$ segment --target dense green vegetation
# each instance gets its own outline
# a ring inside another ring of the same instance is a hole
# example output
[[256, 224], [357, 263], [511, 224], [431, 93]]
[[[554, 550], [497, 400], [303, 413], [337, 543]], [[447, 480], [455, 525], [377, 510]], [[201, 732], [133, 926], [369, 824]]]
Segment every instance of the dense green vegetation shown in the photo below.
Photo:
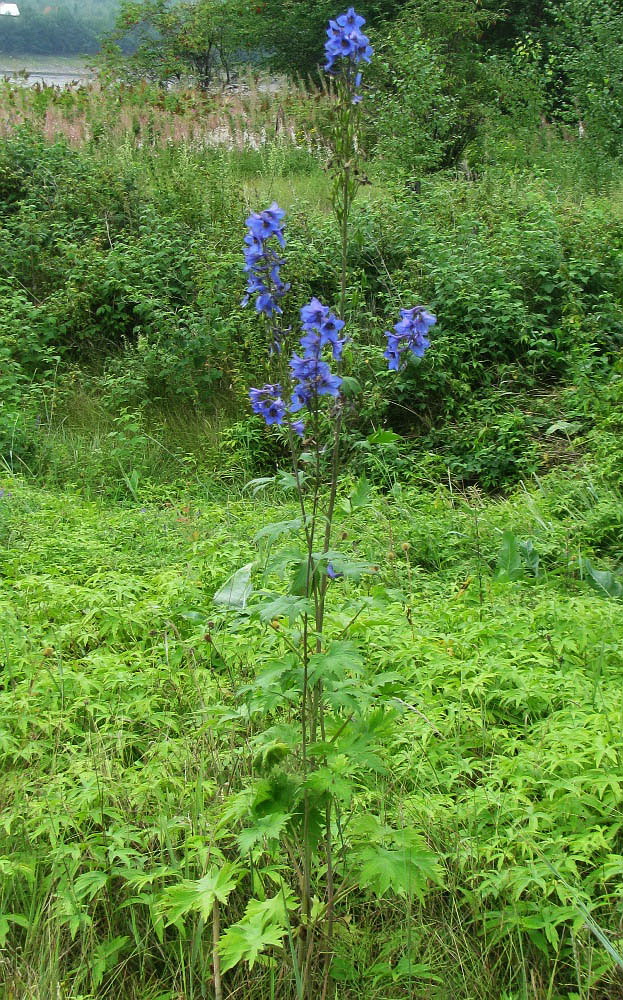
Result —
[[[617, 3], [510, 3], [503, 18], [494, 3], [376, 2], [367, 9], [376, 52], [364, 88], [365, 177], [351, 218], [345, 291], [349, 393], [343, 417], [343, 470], [335, 504], [336, 567], [326, 585], [326, 623], [308, 670], [315, 672], [312, 743], [300, 745], [298, 648], [307, 642], [309, 581], [302, 580], [301, 521], [285, 440], [249, 412], [248, 389], [270, 377], [265, 335], [252, 308], [243, 308], [242, 242], [247, 214], [276, 200], [287, 212], [285, 324], [296, 328], [299, 307], [312, 296], [339, 307], [341, 240], [331, 213], [333, 98], [323, 82], [241, 75], [238, 89], [220, 94], [203, 80], [250, 58], [282, 72], [314, 72], [332, 5], [267, 0], [228, 25], [232, 40], [200, 63], [212, 19], [182, 24], [192, 5], [179, 5], [168, 51], [154, 46], [150, 28], [125, 62], [128, 79], [66, 91], [1, 86], [0, 99], [0, 1000], [308, 999], [613, 1000], [623, 997], [622, 829], [623, 515], [623, 226], [621, 10]], [[438, 316], [429, 352], [397, 373], [386, 371], [384, 331], [414, 302], [424, 302]], [[314, 897], [307, 913], [299, 905], [307, 849], [314, 858]], [[199, 86], [161, 87], [158, 82], [191, 76]], [[337, 893], [327, 931], [327, 885]]]
[[102, 37], [113, 28], [118, 5], [116, 0], [65, 0], [61, 2], [48, 4], [42, 0], [23, 0], [19, 3], [20, 17], [3, 17], [0, 26], [0, 54], [33, 55], [55, 55], [94, 54], [100, 51]]
[[[578, 997], [620, 997], [621, 983], [606, 952], [586, 928], [584, 904], [614, 944], [620, 939], [622, 606], [578, 578], [579, 553], [598, 564], [621, 557], [621, 493], [588, 475], [557, 473], [528, 492], [486, 506], [475, 496], [405, 490], [392, 500], [375, 495], [354, 520], [341, 515], [349, 550], [379, 566], [371, 587], [342, 583], [345, 616], [370, 598], [350, 635], [366, 657], [359, 692], [376, 682], [387, 714], [367, 736], [366, 753], [375, 755], [374, 781], [362, 781], [366, 761], [359, 761], [353, 799], [344, 803], [345, 848], [339, 863], [353, 877], [359, 824], [379, 807], [387, 823], [417, 834], [441, 867], [441, 884], [415, 879], [406, 895], [350, 892], [336, 965], [338, 997]], [[265, 673], [288, 648], [254, 614], [230, 620], [211, 607], [211, 596], [234, 569], [255, 556], [251, 536], [268, 521], [292, 518], [296, 511], [278, 497], [266, 504], [235, 492], [228, 500], [209, 482], [190, 490], [171, 484], [120, 505], [8, 481], [0, 510], [3, 547], [2, 829], [0, 833], [6, 942], [3, 965], [12, 997], [51, 997], [60, 981], [64, 996], [209, 996], [209, 942], [198, 913], [164, 930], [168, 887], [201, 877], [216, 857], [235, 856], [237, 835], [261, 816], [235, 819], [224, 809], [249, 782], [271, 774], [257, 704], [263, 688], [236, 693], [255, 672]], [[233, 995], [270, 997], [271, 969], [241, 967], [228, 980]], [[514, 566], [505, 529], [533, 547], [529, 561]], [[241, 917], [250, 888], [242, 884], [227, 906], [228, 923]], [[277, 995], [296, 995], [286, 976]]]

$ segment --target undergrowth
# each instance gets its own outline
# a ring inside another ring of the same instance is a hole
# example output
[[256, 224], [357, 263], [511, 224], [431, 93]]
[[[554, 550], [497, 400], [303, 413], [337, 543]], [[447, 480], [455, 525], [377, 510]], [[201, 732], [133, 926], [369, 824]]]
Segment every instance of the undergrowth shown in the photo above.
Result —
[[[371, 906], [360, 889], [348, 899], [348, 918], [339, 928], [335, 996], [463, 998], [614, 998], [623, 994], [612, 960], [589, 928], [592, 918], [615, 947], [621, 947], [621, 692], [623, 606], [583, 573], [583, 561], [604, 572], [620, 558], [620, 534], [603, 529], [621, 509], [621, 492], [586, 472], [581, 475], [557, 473], [503, 501], [487, 502], [477, 493], [394, 491], [394, 497], [372, 495], [354, 521], [344, 522], [344, 547], [376, 568], [367, 585], [339, 581], [344, 619], [357, 615], [349, 634], [362, 653], [365, 678], [384, 683], [384, 720], [368, 738], [373, 778], [355, 783], [353, 803], [341, 819], [345, 841], [369, 810], [382, 813], [395, 828], [417, 830], [440, 865], [440, 879]], [[167, 888], [202, 876], [207, 856], [245, 826], [233, 818], [227, 832], [218, 823], [223, 798], [234, 797], [250, 775], [269, 777], [279, 751], [258, 745], [251, 716], [242, 711], [237, 691], [263, 660], [282, 653], [278, 620], [263, 624], [243, 613], [234, 625], [212, 605], [212, 596], [235, 568], [255, 557], [251, 537], [265, 522], [294, 516], [292, 504], [276, 494], [271, 501], [223, 496], [216, 485], [141, 491], [120, 506], [5, 479], [0, 501], [2, 640], [0, 683], [1, 735], [0, 928], [6, 998], [206, 996], [210, 952], [199, 913], [165, 926]], [[231, 996], [295, 995], [294, 983], [280, 981], [279, 948], [271, 962], [229, 975]], [[246, 890], [228, 900], [227, 920], [238, 918]]]

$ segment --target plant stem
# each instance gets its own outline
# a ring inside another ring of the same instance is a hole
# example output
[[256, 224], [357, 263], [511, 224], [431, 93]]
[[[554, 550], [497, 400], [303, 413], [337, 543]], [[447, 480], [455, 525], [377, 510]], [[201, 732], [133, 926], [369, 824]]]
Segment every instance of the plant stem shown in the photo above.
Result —
[[215, 899], [213, 910], [212, 919], [213, 943], [213, 976], [214, 982], [215, 1000], [223, 1000], [220, 958], [220, 954], [218, 950], [218, 946], [220, 935], [220, 903]]

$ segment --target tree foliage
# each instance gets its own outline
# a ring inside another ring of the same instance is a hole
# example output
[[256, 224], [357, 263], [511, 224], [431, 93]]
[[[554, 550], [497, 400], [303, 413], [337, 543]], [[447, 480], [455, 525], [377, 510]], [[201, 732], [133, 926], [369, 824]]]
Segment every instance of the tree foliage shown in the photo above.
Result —
[[1, 17], [0, 22], [0, 53], [11, 55], [16, 54], [53, 55], [92, 54], [100, 50], [101, 36], [112, 28], [116, 6], [115, 0], [104, 0], [98, 4], [90, 0], [80, 3], [67, 1], [47, 6], [34, 0], [19, 0], [20, 17]]
[[241, 0], [187, 0], [174, 4], [167, 0], [123, 0], [114, 33], [107, 39], [104, 52], [106, 64], [117, 72], [122, 65], [129, 77], [144, 78], [164, 84], [190, 75], [204, 89], [210, 86], [220, 71], [229, 79], [233, 65], [244, 55], [248, 6]]

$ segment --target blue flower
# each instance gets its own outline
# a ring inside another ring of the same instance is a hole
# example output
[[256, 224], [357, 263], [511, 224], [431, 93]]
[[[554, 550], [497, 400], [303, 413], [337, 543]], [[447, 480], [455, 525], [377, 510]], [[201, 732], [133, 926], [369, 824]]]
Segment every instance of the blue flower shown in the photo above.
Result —
[[[332, 72], [337, 59], [346, 59], [356, 66], [361, 62], [370, 63], [373, 53], [368, 37], [360, 31], [366, 20], [356, 13], [352, 6], [346, 13], [329, 22], [325, 47], [326, 62], [325, 69]], [[359, 86], [360, 81], [354, 85]]]
[[256, 240], [265, 241], [274, 235], [282, 247], [286, 246], [283, 231], [282, 221], [285, 216], [285, 211], [279, 208], [277, 203], [273, 202], [269, 208], [261, 212], [252, 214], [246, 219], [246, 224], [250, 231], [250, 233]]
[[292, 422], [291, 427], [293, 432], [298, 436], [302, 438], [304, 434], [305, 426], [304, 421], [300, 420]]
[[302, 326], [305, 333], [300, 342], [304, 352], [304, 358], [319, 358], [324, 347], [330, 344], [334, 360], [341, 360], [346, 339], [340, 339], [339, 334], [345, 325], [343, 321], [336, 316], [316, 298], [312, 298], [310, 302], [300, 310]]
[[365, 23], [365, 18], [357, 14], [352, 6], [346, 13], [336, 18], [336, 23], [342, 28], [346, 28], [351, 31], [360, 29]]
[[274, 201], [269, 208], [262, 212], [250, 215], [246, 222], [249, 232], [245, 235], [243, 253], [245, 261], [243, 270], [247, 276], [246, 293], [241, 303], [245, 307], [253, 296], [257, 296], [255, 303], [257, 311], [269, 317], [282, 312], [279, 302], [289, 289], [289, 284], [283, 282], [280, 276], [280, 268], [284, 262], [269, 243], [274, 236], [281, 247], [285, 246], [285, 238], [283, 234], [283, 220], [285, 213]]
[[402, 366], [404, 352], [408, 350], [416, 357], [422, 358], [430, 345], [428, 332], [437, 321], [436, 317], [421, 306], [416, 306], [410, 309], [404, 309], [400, 310], [401, 318], [394, 326], [394, 332], [386, 331], [387, 345], [384, 355], [388, 362], [388, 366], [390, 370], [398, 371]]
[[290, 407], [290, 412], [294, 413], [299, 411], [304, 405], [311, 405], [315, 397], [323, 395], [338, 396], [343, 379], [339, 376], [332, 374], [328, 364], [315, 357], [300, 357], [294, 354], [289, 364], [291, 371], [297, 382], [293, 389]]
[[327, 576], [332, 580], [336, 580], [341, 578], [344, 576], [343, 572], [336, 571], [334, 567], [332, 562], [327, 562], [326, 572]]
[[276, 384], [268, 384], [260, 389], [251, 388], [249, 392], [253, 412], [263, 417], [267, 425], [282, 424], [287, 412], [287, 408], [285, 403], [282, 398], [282, 389], [280, 385]]
[[312, 297], [309, 303], [301, 308], [300, 312], [301, 322], [304, 330], [317, 328], [329, 314], [329, 307], [322, 304], [316, 297]]

